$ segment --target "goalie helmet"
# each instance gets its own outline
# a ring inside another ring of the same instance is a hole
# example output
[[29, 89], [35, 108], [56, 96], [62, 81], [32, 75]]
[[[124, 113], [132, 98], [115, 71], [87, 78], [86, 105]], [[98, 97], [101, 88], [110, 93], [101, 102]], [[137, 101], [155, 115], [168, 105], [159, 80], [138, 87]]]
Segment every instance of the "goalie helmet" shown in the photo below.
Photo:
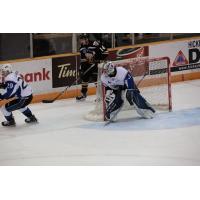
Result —
[[104, 74], [105, 72], [108, 76], [112, 76], [115, 75], [115, 71], [116, 71], [114, 64], [110, 61], [108, 62], [104, 65]]
[[12, 65], [10, 64], [4, 64], [0, 67], [0, 71], [2, 75], [6, 77], [8, 74], [12, 73], [13, 69], [12, 71]]

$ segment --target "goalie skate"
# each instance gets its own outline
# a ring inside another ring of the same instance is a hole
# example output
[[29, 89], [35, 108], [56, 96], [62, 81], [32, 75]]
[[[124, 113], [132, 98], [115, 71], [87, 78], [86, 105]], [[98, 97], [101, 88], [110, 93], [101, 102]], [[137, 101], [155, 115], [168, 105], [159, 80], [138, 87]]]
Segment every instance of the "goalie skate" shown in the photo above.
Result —
[[153, 108], [149, 109], [142, 109], [138, 108], [134, 103], [134, 107], [139, 115], [144, 118], [146, 119], [150, 119], [154, 118], [155, 114], [155, 112]]

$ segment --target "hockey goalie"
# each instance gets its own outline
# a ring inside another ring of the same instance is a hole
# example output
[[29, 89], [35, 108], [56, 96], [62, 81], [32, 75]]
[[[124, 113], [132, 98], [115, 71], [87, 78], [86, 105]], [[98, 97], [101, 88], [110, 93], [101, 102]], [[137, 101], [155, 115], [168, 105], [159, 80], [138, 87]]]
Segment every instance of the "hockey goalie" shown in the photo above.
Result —
[[126, 91], [126, 98], [130, 105], [134, 107], [139, 115], [144, 118], [146, 119], [150, 119], [154, 117], [155, 113], [155, 112], [154, 108], [150, 105], [140, 93], [139, 89], [135, 83], [133, 78], [129, 71], [124, 68], [120, 66], [115, 66], [113, 62], [109, 61], [103, 67], [103, 72], [101, 76], [101, 81], [103, 85], [105, 88], [105, 99], [104, 99], [106, 107], [105, 112], [105, 120], [110, 121], [114, 119], [123, 106], [124, 102], [122, 98], [122, 91]]

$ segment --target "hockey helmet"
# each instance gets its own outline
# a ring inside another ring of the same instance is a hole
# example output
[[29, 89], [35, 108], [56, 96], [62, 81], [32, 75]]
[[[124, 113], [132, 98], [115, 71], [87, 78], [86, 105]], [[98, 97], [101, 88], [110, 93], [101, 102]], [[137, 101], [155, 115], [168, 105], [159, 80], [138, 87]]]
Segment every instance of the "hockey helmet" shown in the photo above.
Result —
[[87, 45], [89, 42], [89, 38], [88, 34], [82, 34], [79, 36], [80, 44], [83, 45]]
[[89, 35], [85, 33], [81, 34], [80, 33], [79, 39], [89, 39]]
[[113, 75], [115, 71], [115, 67], [113, 63], [113, 62], [110, 61], [108, 62], [104, 65], [104, 71], [108, 76]]
[[7, 76], [8, 74], [12, 73], [13, 69], [12, 71], [12, 65], [10, 64], [3, 64], [2, 66], [1, 64], [0, 71], [3, 76]]

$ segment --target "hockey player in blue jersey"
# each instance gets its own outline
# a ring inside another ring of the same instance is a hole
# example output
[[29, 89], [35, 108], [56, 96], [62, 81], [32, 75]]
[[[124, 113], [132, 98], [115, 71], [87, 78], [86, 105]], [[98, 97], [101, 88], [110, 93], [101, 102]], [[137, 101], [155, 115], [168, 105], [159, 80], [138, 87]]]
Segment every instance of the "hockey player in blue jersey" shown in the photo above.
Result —
[[135, 107], [135, 108], [139, 115], [146, 119], [153, 118], [155, 111], [148, 102], [144, 99], [140, 93], [139, 89], [137, 87], [131, 74], [125, 68], [118, 66], [120, 67], [115, 67], [113, 63], [111, 62], [107, 62], [104, 66], [104, 72], [101, 77], [102, 84], [105, 86], [106, 90], [105, 100], [106, 104], [106, 111], [105, 118], [109, 121], [112, 117], [113, 113], [115, 113], [119, 110], [120, 110], [123, 105], [124, 102], [121, 95], [122, 95], [122, 90], [126, 90], [126, 98], [130, 105]]
[[6, 121], [2, 122], [2, 126], [15, 126], [15, 120], [13, 116], [12, 111], [18, 110], [27, 117], [25, 120], [26, 123], [38, 122], [35, 116], [33, 115], [31, 111], [27, 106], [31, 102], [33, 98], [32, 91], [31, 87], [24, 81], [18, 72], [13, 72], [11, 64], [4, 64], [0, 66], [0, 71], [4, 80], [4, 81], [2, 85], [5, 90], [4, 93], [0, 94], [0, 100], [14, 98], [3, 106], [2, 106], [1, 110], [6, 120]]

